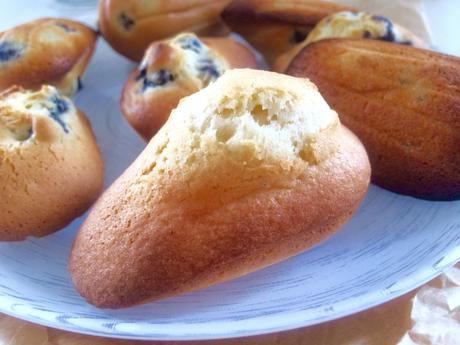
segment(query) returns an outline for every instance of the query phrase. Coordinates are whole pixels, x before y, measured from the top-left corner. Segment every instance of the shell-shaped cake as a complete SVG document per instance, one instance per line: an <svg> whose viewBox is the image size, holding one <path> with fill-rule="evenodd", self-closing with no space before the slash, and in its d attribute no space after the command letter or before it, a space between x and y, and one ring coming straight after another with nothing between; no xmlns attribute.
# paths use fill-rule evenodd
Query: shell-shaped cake
<svg viewBox="0 0 460 345"><path fill-rule="evenodd" d="M133 0L99 0L99 26L102 34L112 48L121 54L135 61L141 60L147 47L154 41L163 40L182 32L187 31L206 36L220 36L228 32L220 17L221 12L231 0L178 0L174 1L162 0L151 1Z"/></svg>
<svg viewBox="0 0 460 345"><path fill-rule="evenodd" d="M59 94L55 87L45 86L40 91L28 91L18 88L10 89L0 94L0 240L22 240L29 236L40 237L61 229L89 208L101 192L103 180L103 163L90 125L84 114L77 109L69 99Z"/></svg>
<svg viewBox="0 0 460 345"><path fill-rule="evenodd" d="M100 198L79 230L71 252L69 267L74 284L83 297L96 306L110 308L126 307L200 288L246 274L301 252L331 235L350 217L366 193L370 177L370 169L366 152L357 138L340 124L337 114L328 106L313 84L307 80L269 72L245 69L232 69L203 90L183 99L162 128L133 163Z"/></svg>
<svg viewBox="0 0 460 345"><path fill-rule="evenodd" d="M81 79L92 56L96 41L96 32L83 24L71 20L56 18L43 18L20 25L0 33L0 91L16 85L29 89L38 90L44 85L54 85L63 95L72 96L82 87Z"/></svg>
<svg viewBox="0 0 460 345"><path fill-rule="evenodd" d="M428 48L428 45L421 39L407 29L395 23L386 17L363 12L355 12L346 11L333 14L322 19L308 35L306 39L279 57L274 64L273 69L278 72L284 72L292 59L307 45L320 40L336 38L354 38L373 39L422 48Z"/></svg>
<svg viewBox="0 0 460 345"><path fill-rule="evenodd" d="M153 43L148 49L140 65L130 74L124 88L120 104L123 113L128 121L133 127L145 140L149 140L161 127L182 98L202 89L222 75L229 68L256 68L257 64L254 54L245 46L230 38L210 38L200 39L192 33L184 33L167 40Z"/></svg>
<svg viewBox="0 0 460 345"><path fill-rule="evenodd" d="M357 135L366 147L371 163L374 182L393 191L426 199L445 200L460 198L460 58L403 45L371 40L352 40L338 39L317 42L307 46L294 58L286 73L300 77L308 77L315 83L326 100L340 115L340 120Z"/></svg>
<svg viewBox="0 0 460 345"><path fill-rule="evenodd" d="M353 8L327 1L319 0L287 0L238 0L233 2L222 12L222 17L227 25L235 32L242 36L256 49L262 53L267 60L269 64L273 64L276 58L287 51L294 46L304 41L308 34L321 19L334 13L342 11L351 11Z"/></svg>

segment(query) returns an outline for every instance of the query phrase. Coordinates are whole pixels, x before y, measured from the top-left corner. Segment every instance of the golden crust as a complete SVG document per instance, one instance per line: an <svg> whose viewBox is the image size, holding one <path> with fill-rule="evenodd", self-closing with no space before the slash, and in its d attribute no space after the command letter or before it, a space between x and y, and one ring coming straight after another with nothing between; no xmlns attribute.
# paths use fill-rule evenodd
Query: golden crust
<svg viewBox="0 0 460 345"><path fill-rule="evenodd" d="M456 199L460 197L460 116L460 59L430 51L371 40L326 40L309 45L296 56L286 73L300 77L308 77L317 85L325 98L338 112L342 121L358 135L368 151L373 171L373 181L383 187L396 192L429 199Z"/></svg>
<svg viewBox="0 0 460 345"><path fill-rule="evenodd" d="M70 100L60 96L54 88L46 86L37 92L28 92L18 88L8 90L0 95L0 181L0 241L22 240L29 236L44 236L60 229L87 210L98 196L102 189L103 175L103 163L89 123L84 114L73 106ZM64 113L51 113L57 111L55 101L59 102L60 110L67 109Z"/></svg>
<svg viewBox="0 0 460 345"><path fill-rule="evenodd" d="M207 88L182 100L167 122L137 159L98 201L79 231L71 252L69 267L74 284L83 297L96 306L110 308L125 307L203 287L248 273L291 256L326 238L348 219L365 194L370 178L369 164L363 147L353 134L340 125L336 115L322 99L314 86L307 81L263 71L231 70Z"/></svg>
<svg viewBox="0 0 460 345"><path fill-rule="evenodd" d="M82 24L74 21L56 18L43 18L21 25L0 33L0 39L4 56L0 60L0 90L4 90L14 85L19 85L27 89L39 90L44 84L56 86L64 94L69 96L78 90L79 78L83 75L94 49L96 41L96 34L93 30Z"/></svg>
<svg viewBox="0 0 460 345"><path fill-rule="evenodd" d="M255 48L262 53L271 65L277 57L305 39L309 31L323 18L333 13L341 11L354 10L350 7L335 4L327 1L317 0L288 1L276 0L238 0L231 3L222 13L222 17L227 25L234 31L241 35Z"/></svg>
<svg viewBox="0 0 460 345"><path fill-rule="evenodd" d="M151 1L99 0L99 24L101 33L114 50L132 60L140 61L147 48L152 42L165 39L184 31L190 31L202 35L214 36L226 34L227 30L220 19L220 13L231 0L189 0L169 1L165 0Z"/></svg>
<svg viewBox="0 0 460 345"><path fill-rule="evenodd" d="M202 59L219 65L222 72L229 68L257 67L255 56L247 47L230 38L203 38L200 42L195 35L189 33L176 36L170 40L152 43L147 50L143 61L139 67L133 70L124 86L120 103L123 114L134 129L147 141L158 131L168 118L170 113L178 104L181 99L205 87L210 80L202 80L196 74L195 68L189 68L200 61L195 53L188 54L176 41L182 37L198 41L203 51L210 49ZM150 74L162 70L170 72L174 78L171 82L149 90L143 88L143 81L139 76L143 68Z"/></svg>

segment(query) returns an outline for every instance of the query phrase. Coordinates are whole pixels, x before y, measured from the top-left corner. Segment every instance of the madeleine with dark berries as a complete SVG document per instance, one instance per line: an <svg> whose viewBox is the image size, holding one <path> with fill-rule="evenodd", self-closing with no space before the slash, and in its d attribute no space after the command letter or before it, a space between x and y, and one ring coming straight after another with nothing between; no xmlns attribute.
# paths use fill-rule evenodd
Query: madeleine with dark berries
<svg viewBox="0 0 460 345"><path fill-rule="evenodd" d="M38 90L44 85L54 85L63 95L72 96L82 87L81 79L93 53L97 36L95 31L81 23L69 20L57 18L43 18L20 25L0 33L0 91L16 85L29 89Z"/></svg>
<svg viewBox="0 0 460 345"><path fill-rule="evenodd" d="M140 61L149 45L155 41L166 39L181 32L187 31L206 36L221 36L228 33L228 30L221 20L220 13L231 0L177 0L173 1L163 0L148 1L134 0L100 0L98 17L99 25L102 35L115 51L134 61Z"/></svg>
<svg viewBox="0 0 460 345"><path fill-rule="evenodd" d="M52 86L44 86L40 91L27 91L17 87L8 90L0 94L0 190L0 241L22 240L29 236L41 237L61 229L89 208L101 192L103 180L103 164L97 144L89 123L84 114L76 108L70 100L62 95Z"/></svg>
<svg viewBox="0 0 460 345"><path fill-rule="evenodd" d="M205 38L201 40L192 33L185 33L168 40L154 43L149 47L141 64L130 75L125 85L121 100L121 108L127 120L133 127L145 140L149 140L161 127L167 120L171 111L176 107L182 98L202 89L215 80L227 69L242 67L256 67L256 61L252 52L245 46L229 38Z"/></svg>

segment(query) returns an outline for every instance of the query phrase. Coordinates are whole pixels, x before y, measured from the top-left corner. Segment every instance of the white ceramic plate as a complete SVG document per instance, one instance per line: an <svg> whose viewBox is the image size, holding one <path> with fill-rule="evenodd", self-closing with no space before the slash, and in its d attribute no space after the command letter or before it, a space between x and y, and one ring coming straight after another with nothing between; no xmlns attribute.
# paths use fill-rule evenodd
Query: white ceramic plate
<svg viewBox="0 0 460 345"><path fill-rule="evenodd" d="M400 196L372 186L363 204L353 219L332 238L309 251L281 263L239 279L204 290L159 302L120 311L99 310L85 303L72 287L67 270L67 259L73 238L82 219L77 220L61 232L42 239L33 239L20 243L0 243L0 311L33 322L71 331L114 337L139 339L186 340L244 336L284 330L318 323L353 313L394 298L424 283L460 259L460 202L428 202ZM106 162L106 186L124 170L143 148L144 144L130 128L119 113L118 100L123 82L133 65L115 54L100 39L97 51L84 80L85 87L76 99L77 103L90 117Z"/></svg>

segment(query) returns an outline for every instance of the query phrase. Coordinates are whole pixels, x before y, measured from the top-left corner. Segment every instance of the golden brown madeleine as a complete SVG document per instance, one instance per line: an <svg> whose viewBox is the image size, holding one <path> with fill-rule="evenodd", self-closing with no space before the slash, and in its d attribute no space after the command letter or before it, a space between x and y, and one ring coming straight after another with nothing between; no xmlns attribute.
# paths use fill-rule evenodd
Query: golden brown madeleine
<svg viewBox="0 0 460 345"><path fill-rule="evenodd" d="M405 28L393 22L389 19L383 16L370 14L363 12L355 12L345 11L332 14L322 19L314 28L303 42L294 46L288 51L278 57L272 67L274 71L280 72L284 72L292 59L307 45L320 40L334 38L355 38L374 39L423 48L428 48L428 45L420 38L415 35Z"/></svg>
<svg viewBox="0 0 460 345"><path fill-rule="evenodd" d="M223 19L231 29L245 38L250 44L264 55L268 63L272 64L277 57L305 39L309 31L323 18L333 13L341 11L353 10L352 8L320 0L238 0L233 2L226 8L222 14Z"/></svg>
<svg viewBox="0 0 460 345"><path fill-rule="evenodd" d="M43 236L58 230L65 226L88 209L98 196L102 189L103 177L103 163L90 125L84 114L77 109L70 100L60 95L54 87L44 86L41 90L33 92L17 88L10 89L0 94L0 240L22 240L29 236Z"/></svg>
<svg viewBox="0 0 460 345"><path fill-rule="evenodd" d="M56 18L43 18L21 25L0 33L0 92L16 84L28 89L39 90L43 84L56 86L63 95L72 96L81 86L81 78L92 55L96 41L96 32L81 23L69 20Z"/></svg>
<svg viewBox="0 0 460 345"><path fill-rule="evenodd" d="M306 80L265 71L233 69L226 72L223 76L203 90L183 99L164 125L134 162L98 201L79 231L70 256L70 272L76 288L88 302L100 307L113 308L125 307L199 288L237 277L279 261L306 249L329 236L351 216L366 192L370 177L370 169L366 152L357 138L340 124L337 115L324 101L313 84Z"/></svg>
<svg viewBox="0 0 460 345"><path fill-rule="evenodd" d="M174 1L162 0L143 1L139 0L99 0L99 26L102 34L109 44L119 53L135 61L141 60L147 48L152 42L168 38L183 31L190 31L202 35L214 36L224 34L228 31L220 18L220 13L231 0L178 0Z"/></svg>
<svg viewBox="0 0 460 345"><path fill-rule="evenodd" d="M147 50L144 58L140 65L130 75L125 85L120 103L122 111L128 121L139 134L147 141L158 131L168 118L171 112L178 104L182 98L200 90L215 80L228 69L246 67L256 68L257 64L254 55L250 49L230 38L206 38L201 40L195 35L191 33L185 33L168 40L153 43Z"/></svg>
<svg viewBox="0 0 460 345"><path fill-rule="evenodd" d="M458 199L460 195L460 58L406 46L371 40L336 40L322 41L309 45L297 55L288 68L287 73L299 77L308 77L318 86L321 93L332 107L337 110L341 119L363 142L369 154L373 173L373 181L383 187L393 191L422 198L439 200Z"/></svg>

